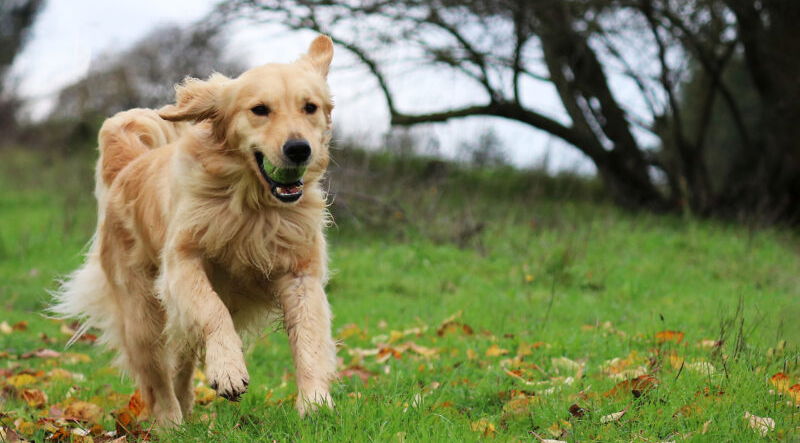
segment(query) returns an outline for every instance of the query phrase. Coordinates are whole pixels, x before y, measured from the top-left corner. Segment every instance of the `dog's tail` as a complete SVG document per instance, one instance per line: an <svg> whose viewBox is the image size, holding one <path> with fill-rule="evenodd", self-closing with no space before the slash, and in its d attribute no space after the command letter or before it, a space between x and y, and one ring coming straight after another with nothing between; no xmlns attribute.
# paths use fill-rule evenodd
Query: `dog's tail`
<svg viewBox="0 0 800 443"><path fill-rule="evenodd" d="M112 287L101 265L97 251L96 244L91 245L84 264L65 279L61 281L58 289L52 292L55 302L47 310L55 317L61 319L74 319L80 321L81 325L69 340L66 346L69 346L79 339L92 327L102 331L98 341L113 348L119 348L122 339L120 325L114 321L119 318L119 309L111 292Z"/></svg>
<svg viewBox="0 0 800 443"><path fill-rule="evenodd" d="M179 133L182 123L169 122L160 118L156 111L148 109L132 109L117 114L105 121L99 133L99 143L100 157L97 168L96 175L98 194L103 194L123 168L136 158L151 149L157 148L174 141L178 138Z"/></svg>

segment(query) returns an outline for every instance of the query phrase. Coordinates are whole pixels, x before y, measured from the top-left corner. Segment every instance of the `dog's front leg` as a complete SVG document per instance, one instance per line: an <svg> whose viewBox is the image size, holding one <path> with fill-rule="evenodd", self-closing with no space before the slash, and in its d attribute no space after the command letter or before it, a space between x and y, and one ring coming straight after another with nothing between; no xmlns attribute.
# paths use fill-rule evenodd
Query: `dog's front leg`
<svg viewBox="0 0 800 443"><path fill-rule="evenodd" d="M278 293L284 316L284 323L288 336L294 359L298 392L296 407L301 416L321 405L333 407L333 401L329 392L330 383L336 377L336 347L331 335L331 312L320 278L302 274L290 274L279 280Z"/></svg>
<svg viewBox="0 0 800 443"><path fill-rule="evenodd" d="M205 369L209 385L221 396L232 401L237 401L242 394L246 392L249 380L242 349L242 342L236 331L229 311L218 295L212 288L199 254L188 253L186 247L169 248L165 255L165 271L162 284L162 297L167 311L170 334L182 335L191 340L200 340L205 346Z"/></svg>

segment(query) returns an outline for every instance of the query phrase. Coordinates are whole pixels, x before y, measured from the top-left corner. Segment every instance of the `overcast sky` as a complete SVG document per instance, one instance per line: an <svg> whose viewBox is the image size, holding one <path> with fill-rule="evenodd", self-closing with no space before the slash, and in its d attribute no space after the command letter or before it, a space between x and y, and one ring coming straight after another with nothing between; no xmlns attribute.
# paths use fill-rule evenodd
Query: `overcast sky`
<svg viewBox="0 0 800 443"><path fill-rule="evenodd" d="M19 93L33 101L32 113L39 116L48 109L59 89L85 75L93 61L107 53L127 48L157 26L172 23L189 26L204 16L217 0L49 0L34 27L28 45L16 61L13 71L19 80ZM521 167L539 164L547 157L550 170L573 170L587 173L595 171L593 167L578 151L558 140L518 123L488 118L470 118L443 124L432 125L425 129L439 138L444 155L455 155L461 142L473 140L490 127L495 129L513 162ZM380 136L388 129L388 111L374 81L343 49L338 47L330 79L337 106L334 117L338 130L373 146L380 145ZM228 31L230 57L245 60L244 64L253 66L274 61L289 62L302 53L313 38L313 32L287 32L278 25L241 24ZM447 73L413 72L394 80L392 85L400 109L407 112L436 110L448 105L474 103L481 90ZM564 118L559 101L553 90L545 85L532 85L523 92L527 101L556 118Z"/></svg>

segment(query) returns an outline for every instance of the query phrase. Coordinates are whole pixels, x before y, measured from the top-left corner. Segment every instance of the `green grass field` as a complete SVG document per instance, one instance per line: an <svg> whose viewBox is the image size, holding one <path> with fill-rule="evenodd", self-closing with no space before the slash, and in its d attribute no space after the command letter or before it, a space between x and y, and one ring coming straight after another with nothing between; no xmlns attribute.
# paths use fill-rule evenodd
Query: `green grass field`
<svg viewBox="0 0 800 443"><path fill-rule="evenodd" d="M282 331L270 331L251 339L247 358L251 377L250 390L239 404L211 398L198 373L198 405L187 424L176 430L151 436L163 441L467 441L494 439L501 441L745 441L800 438L800 375L797 345L800 341L800 238L784 230L758 230L682 218L626 214L603 203L545 195L521 173L483 173L453 170L433 185L396 189L389 182L373 188L396 199L403 210L377 221L363 218L373 210L363 201L355 211L353 200L329 233L333 276L329 289L343 377L333 390L337 408L301 420L293 409L294 384L288 343ZM146 438L150 424L137 422L132 382L108 367L110 355L84 341L64 350L70 325L43 316L54 279L76 267L94 227L91 169L87 160L73 159L41 165L30 155L9 153L0 160L0 354L0 420L6 440L15 434L30 440L107 441L129 431L129 439ZM372 167L388 167L385 160L373 160Z"/></svg>

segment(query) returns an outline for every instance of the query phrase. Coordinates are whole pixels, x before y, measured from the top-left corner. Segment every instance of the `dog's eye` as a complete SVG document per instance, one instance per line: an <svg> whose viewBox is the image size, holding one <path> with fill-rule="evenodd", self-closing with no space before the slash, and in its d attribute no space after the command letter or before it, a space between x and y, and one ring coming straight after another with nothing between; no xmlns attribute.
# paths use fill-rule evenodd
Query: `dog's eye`
<svg viewBox="0 0 800 443"><path fill-rule="evenodd" d="M312 103L306 103L303 109L307 114L311 114L315 113L318 108L316 104Z"/></svg>
<svg viewBox="0 0 800 443"><path fill-rule="evenodd" d="M268 106L262 105L258 105L250 109L255 115L262 116L267 116L270 112L271 111Z"/></svg>

